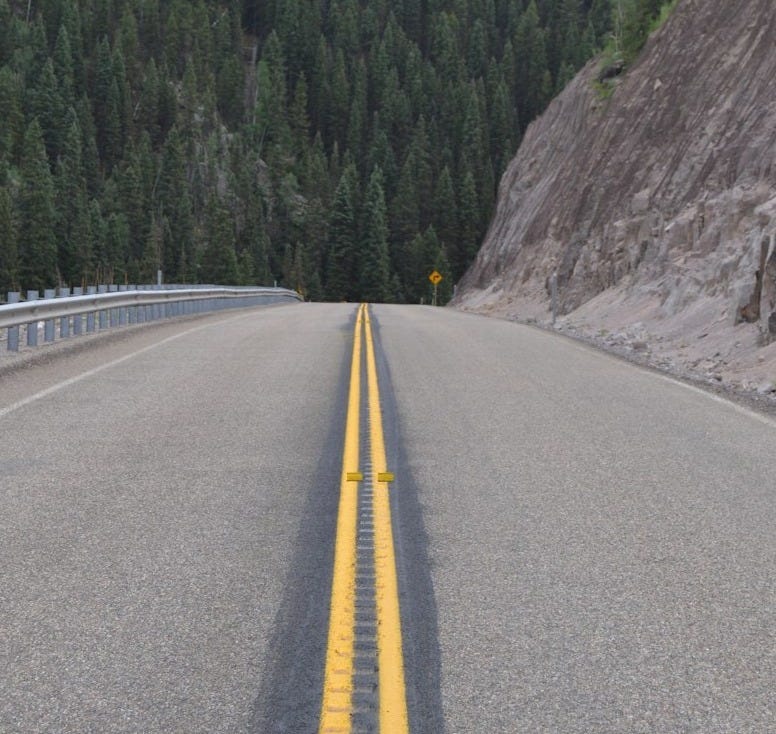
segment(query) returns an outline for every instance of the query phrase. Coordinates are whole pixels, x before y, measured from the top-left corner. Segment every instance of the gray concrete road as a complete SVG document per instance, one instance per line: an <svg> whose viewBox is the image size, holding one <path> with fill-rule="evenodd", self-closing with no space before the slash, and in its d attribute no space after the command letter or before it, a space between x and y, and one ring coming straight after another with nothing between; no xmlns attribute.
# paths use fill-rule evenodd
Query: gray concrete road
<svg viewBox="0 0 776 734"><path fill-rule="evenodd" d="M766 733L776 727L776 424L572 342L511 323L442 310L383 306L375 309L380 338L393 384L406 467L417 490L428 536L431 574L438 612L442 704L448 733L545 732L554 734L626 732Z"/></svg>
<svg viewBox="0 0 776 734"><path fill-rule="evenodd" d="M374 315L389 461L397 476L393 489L410 712L415 734L637 732L774 732L776 703L776 423L561 338L505 322L431 308L377 306ZM154 325L0 375L0 730L3 734L315 732L320 694L351 332L355 306L303 304Z"/></svg>

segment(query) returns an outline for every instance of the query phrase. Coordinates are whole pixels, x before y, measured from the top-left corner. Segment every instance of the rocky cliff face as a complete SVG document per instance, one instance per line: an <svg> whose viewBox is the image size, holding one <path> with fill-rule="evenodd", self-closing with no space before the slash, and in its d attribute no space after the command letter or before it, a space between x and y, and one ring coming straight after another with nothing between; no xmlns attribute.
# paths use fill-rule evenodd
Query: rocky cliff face
<svg viewBox="0 0 776 734"><path fill-rule="evenodd" d="M765 348L776 336L776 15L773 0L681 0L668 22L650 38L638 61L618 79L608 99L594 85L602 64L593 60L528 129L521 148L502 179L496 213L477 259L460 283L454 306L523 319L550 320L551 273L556 272L559 325L627 346L645 342L644 351L662 352L667 360L726 379L762 382L771 378L776 389L776 344Z"/></svg>

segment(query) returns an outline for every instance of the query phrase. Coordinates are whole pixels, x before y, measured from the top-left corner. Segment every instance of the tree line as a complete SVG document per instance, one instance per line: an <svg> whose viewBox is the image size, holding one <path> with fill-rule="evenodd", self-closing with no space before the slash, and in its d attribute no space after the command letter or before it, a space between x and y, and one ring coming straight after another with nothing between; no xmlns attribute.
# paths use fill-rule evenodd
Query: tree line
<svg viewBox="0 0 776 734"><path fill-rule="evenodd" d="M444 275L439 293L444 301L476 253L493 209L497 183L529 123L626 18L655 18L662 3L651 0L247 0L0 0L0 294L11 289L154 281L159 268L170 283L285 284L312 299L417 302L429 296L428 274L435 269Z"/></svg>

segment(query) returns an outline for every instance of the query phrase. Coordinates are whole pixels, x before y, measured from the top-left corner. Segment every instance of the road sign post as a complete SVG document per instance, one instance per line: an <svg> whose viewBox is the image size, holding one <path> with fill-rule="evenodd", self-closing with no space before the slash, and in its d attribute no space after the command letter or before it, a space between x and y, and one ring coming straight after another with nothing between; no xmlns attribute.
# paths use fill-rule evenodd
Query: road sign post
<svg viewBox="0 0 776 734"><path fill-rule="evenodd" d="M432 305L436 306L438 305L437 301L438 285L443 279L443 277L438 271L434 270L429 276L429 280L433 285L433 292Z"/></svg>

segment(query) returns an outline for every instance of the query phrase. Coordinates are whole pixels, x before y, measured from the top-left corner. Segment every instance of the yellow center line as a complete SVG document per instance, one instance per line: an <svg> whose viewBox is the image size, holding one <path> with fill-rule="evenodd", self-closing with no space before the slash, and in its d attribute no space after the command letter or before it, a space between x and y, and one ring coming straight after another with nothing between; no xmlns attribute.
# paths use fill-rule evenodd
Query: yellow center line
<svg viewBox="0 0 776 734"><path fill-rule="evenodd" d="M407 734L408 726L398 586L389 497L388 483L378 479L393 479L387 468L377 372L369 312L364 310L369 416L372 466L375 477L373 499L375 542L375 570L379 683L379 729L382 734Z"/></svg>
<svg viewBox="0 0 776 734"><path fill-rule="evenodd" d="M325 675L319 734L348 734L352 731L355 616L357 547L358 482L364 480L359 468L359 431L361 383L362 330L366 356L367 392L373 485L374 550L379 712L379 731L383 734L407 734L409 730L405 684L398 585L388 486L394 477L387 467L374 344L368 309L363 303L358 310L354 335L336 539Z"/></svg>
<svg viewBox="0 0 776 734"><path fill-rule="evenodd" d="M334 563L328 641L324 680L324 687L319 729L320 734L351 731L352 694L354 658L355 584L356 558L357 486L348 476L359 470L359 420L361 357L361 334L365 308L363 304L359 308L355 325L346 423Z"/></svg>

